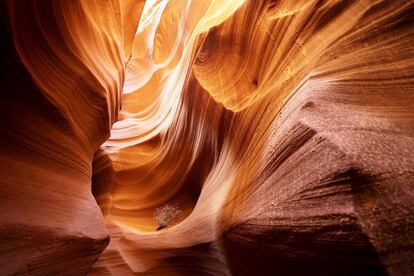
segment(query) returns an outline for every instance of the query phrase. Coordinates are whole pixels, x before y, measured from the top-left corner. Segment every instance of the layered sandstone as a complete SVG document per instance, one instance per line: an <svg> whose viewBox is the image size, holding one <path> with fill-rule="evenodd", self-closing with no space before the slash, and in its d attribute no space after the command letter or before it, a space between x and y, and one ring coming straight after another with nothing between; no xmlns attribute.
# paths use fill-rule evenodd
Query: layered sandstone
<svg viewBox="0 0 414 276"><path fill-rule="evenodd" d="M4 274L21 273L43 274L140 275L300 275L305 273L328 275L375 274L405 275L414 273L414 43L414 1L289 1L218 0L204 1L8 1L6 30L9 34L6 56L2 116L1 194L1 260ZM178 224L158 232L153 210L168 202L178 203L184 212Z"/></svg>

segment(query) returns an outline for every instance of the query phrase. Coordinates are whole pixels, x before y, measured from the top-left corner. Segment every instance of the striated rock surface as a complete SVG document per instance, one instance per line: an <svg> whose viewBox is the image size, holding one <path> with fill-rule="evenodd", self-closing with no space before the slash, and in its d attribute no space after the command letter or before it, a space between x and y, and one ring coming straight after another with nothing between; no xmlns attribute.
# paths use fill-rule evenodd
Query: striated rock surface
<svg viewBox="0 0 414 276"><path fill-rule="evenodd" d="M245 1L237 11L206 29L203 17L193 31L202 30L194 44L190 60L182 52L180 62L156 65L153 73L138 83L125 85L121 112L123 119L115 124L111 137L103 146L110 160L111 179L105 184L107 191L103 191L104 178L98 175L100 190L97 194L114 238L95 266L92 274L191 274L195 271L212 275L278 275L311 273L320 274L408 274L413 272L413 228L414 132L413 53L412 2L376 1ZM181 48L167 47L169 37L163 29L170 17L172 0L163 9L153 40L146 40L146 58L141 64L156 64L160 47L164 46L172 58ZM154 232L156 226L152 216L154 209L165 202L177 202L185 209L185 218L178 225L161 232ZM165 75L167 83L174 77L174 87L163 86L166 96L159 94L147 104L148 95L161 88L158 74L171 67L186 73L184 87L177 90L183 75ZM173 38L181 37L184 45L187 29L179 29ZM193 19L192 13L183 18L178 13L175 23ZM141 72L135 66L133 53L129 69L134 72ZM209 9L210 13L221 13L214 4ZM147 33L139 27L138 38ZM142 18L146 18L146 10L152 10L146 6ZM183 68L183 63L190 63L188 69ZM174 6L180 8L181 0ZM192 254L199 257L195 262Z"/></svg>
<svg viewBox="0 0 414 276"><path fill-rule="evenodd" d="M4 1L2 5L4 57L4 63L1 93L0 188L0 275L28 274L33 275L81 275L89 271L101 252L108 244L109 238L102 215L91 192L92 161L94 154L109 136L111 123L116 120L124 75L124 60L121 49L121 28L117 21L120 14L107 2L96 3L76 1Z"/></svg>
<svg viewBox="0 0 414 276"><path fill-rule="evenodd" d="M9 37L5 57L5 79L2 91L1 179L0 224L0 271L7 276L14 273L88 275L318 275L409 275L414 273L414 41L414 1L255 0L67 1L15 1L7 3L4 28ZM179 204L183 214L178 224L159 231L153 216L155 208L169 202Z"/></svg>

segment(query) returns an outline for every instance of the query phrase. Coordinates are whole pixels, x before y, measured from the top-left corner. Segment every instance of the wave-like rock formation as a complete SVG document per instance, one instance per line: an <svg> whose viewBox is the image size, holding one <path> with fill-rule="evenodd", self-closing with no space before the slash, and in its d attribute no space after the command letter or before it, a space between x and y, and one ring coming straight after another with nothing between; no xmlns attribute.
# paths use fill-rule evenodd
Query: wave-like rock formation
<svg viewBox="0 0 414 276"><path fill-rule="evenodd" d="M368 0L138 0L61 1L9 0L2 4L4 42L1 98L0 215L0 275L60 275L342 275L366 274L411 275L414 271L414 1ZM182 211L179 223L159 231L153 215L156 208L167 203L177 203Z"/></svg>

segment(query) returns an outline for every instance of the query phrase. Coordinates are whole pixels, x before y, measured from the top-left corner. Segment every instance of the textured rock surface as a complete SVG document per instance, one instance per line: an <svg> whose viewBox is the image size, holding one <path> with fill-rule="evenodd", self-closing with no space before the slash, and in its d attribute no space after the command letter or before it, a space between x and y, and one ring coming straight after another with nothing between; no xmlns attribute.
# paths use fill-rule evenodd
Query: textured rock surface
<svg viewBox="0 0 414 276"><path fill-rule="evenodd" d="M5 28L14 34L14 45L10 41L5 61L5 84L2 95L2 119L1 194L1 265L6 275L16 272L80 274L89 271L89 275L301 275L305 274L328 275L372 274L410 275L414 273L414 43L414 1L313 1L223 0L201 1L129 1L10 1L8 7L11 25ZM153 217L154 209L168 202L178 203L183 210L182 221L159 232ZM107 242L107 230L112 240L91 268ZM91 181L93 194L102 211L103 219L91 194Z"/></svg>
<svg viewBox="0 0 414 276"><path fill-rule="evenodd" d="M88 7L66 1L10 1L6 4L3 0L2 10L4 41L4 63L1 93L0 190L0 274L56 275L61 274L81 275L89 271L101 252L108 244L109 238L102 215L91 192L92 161L94 154L109 135L111 121L115 120L117 112L117 102L123 77L122 58L104 48L106 43L116 43L116 36L104 33L105 29L93 29L94 19L88 15ZM94 44L90 41L100 38ZM98 10L104 14L103 7ZM82 29L76 24L83 24Z"/></svg>
<svg viewBox="0 0 414 276"><path fill-rule="evenodd" d="M106 199L102 206L115 237L94 268L95 273L105 271L112 274L152 272L178 274L197 269L214 275L297 274L308 272L327 274L376 273L406 274L413 272L413 225L414 141L413 41L412 1L402 4L395 1L247 1L227 19L201 35L192 56L194 61L178 102L173 97L176 87L170 88L164 104L175 112L170 124L158 118L163 113L136 112L132 105L143 104L142 98L158 79L156 71L146 83L123 97L125 116L142 120L115 127L105 148L112 163L111 180L106 183L107 193L101 186L97 197ZM153 209L167 201L179 202L188 215L179 225L162 232L154 232ZM195 247L205 252L198 263L179 252L198 252ZM163 30L162 19L168 20L170 10L166 7L157 28ZM152 59L156 59L156 43L165 32L156 32ZM202 270L206 261L215 272ZM175 266L170 261L181 255ZM149 125L154 131L142 133ZM100 186L105 178L98 177Z"/></svg>

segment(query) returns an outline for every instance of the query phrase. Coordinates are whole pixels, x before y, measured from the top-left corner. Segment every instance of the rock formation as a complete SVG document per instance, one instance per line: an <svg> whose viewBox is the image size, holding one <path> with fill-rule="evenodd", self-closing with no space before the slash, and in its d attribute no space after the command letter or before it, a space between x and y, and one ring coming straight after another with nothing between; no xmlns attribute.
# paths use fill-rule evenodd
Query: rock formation
<svg viewBox="0 0 414 276"><path fill-rule="evenodd" d="M1 102L0 211L0 274L73 275L317 275L409 275L414 273L414 46L414 1L369 0L259 0L139 0L59 1L9 0L2 4L4 42ZM156 208L167 203L178 203L183 212L177 224L158 231L153 215Z"/></svg>

